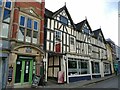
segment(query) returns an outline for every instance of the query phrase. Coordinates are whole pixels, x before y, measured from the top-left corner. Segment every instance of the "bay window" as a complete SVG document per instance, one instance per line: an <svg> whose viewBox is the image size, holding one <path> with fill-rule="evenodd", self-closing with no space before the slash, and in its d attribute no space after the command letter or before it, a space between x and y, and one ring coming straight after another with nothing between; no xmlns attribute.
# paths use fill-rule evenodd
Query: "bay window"
<svg viewBox="0 0 120 90"><path fill-rule="evenodd" d="M37 41L39 29L39 21L36 19L32 17L30 17L27 15L21 15L19 21L19 26L18 39L20 41L28 42L29 43L33 43L37 44Z"/></svg>

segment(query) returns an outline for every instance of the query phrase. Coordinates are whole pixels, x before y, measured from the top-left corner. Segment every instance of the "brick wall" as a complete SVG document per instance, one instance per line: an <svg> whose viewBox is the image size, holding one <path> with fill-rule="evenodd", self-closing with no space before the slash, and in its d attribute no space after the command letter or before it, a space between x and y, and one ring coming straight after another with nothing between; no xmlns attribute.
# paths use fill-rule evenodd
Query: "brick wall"
<svg viewBox="0 0 120 90"><path fill-rule="evenodd" d="M39 38L40 42L39 40L41 46L42 45L43 47L44 39L44 16L45 8L45 4L44 0L42 0L41 4L40 2L15 2L14 9L13 23L12 26L12 33L11 37L14 39L18 38L17 37L18 30L17 32L18 29L19 17L20 8L24 8L26 9L29 8L27 9L32 8L33 9L35 13L41 17L40 22L40 37Z"/></svg>

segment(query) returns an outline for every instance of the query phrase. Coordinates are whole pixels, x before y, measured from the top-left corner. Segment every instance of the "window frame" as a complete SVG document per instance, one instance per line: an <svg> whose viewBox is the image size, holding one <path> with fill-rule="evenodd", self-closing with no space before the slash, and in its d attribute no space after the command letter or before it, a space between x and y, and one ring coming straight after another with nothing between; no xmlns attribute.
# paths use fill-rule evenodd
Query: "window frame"
<svg viewBox="0 0 120 90"><path fill-rule="evenodd" d="M18 40L19 38L18 39L19 31L18 32L17 39L18 41L22 42L35 44L39 44L38 40L39 41L39 38L38 37L40 36L39 32L40 34L40 20L37 18L29 15L22 12L19 12L19 24L18 24L20 29L20 27L26 28L25 29L23 41L19 40ZM31 34L30 41L27 42L26 40L27 38L27 30L31 30ZM20 25L20 17L23 16L25 17L25 21L24 26ZM27 27L27 21L29 17L32 21L31 28ZM33 38L34 40L33 36L35 31L36 33L37 31L37 38L34 39L37 39L37 41L34 42ZM37 30L34 30L34 21L36 21L38 26L37 25Z"/></svg>
<svg viewBox="0 0 120 90"><path fill-rule="evenodd" d="M62 32L58 30L55 30L55 37L56 41L61 41L61 34Z"/></svg>
<svg viewBox="0 0 120 90"><path fill-rule="evenodd" d="M1 25L0 25L2 28L2 24L8 24L8 33L6 33L6 37L2 36L2 35L1 33L0 38L9 38L10 31L11 25L10 27L11 21L11 13L13 12L12 9L13 5L11 0L10 1L11 3L10 8L5 7L6 5L6 1L4 2L3 0L2 3L0 6L1 10L3 13L1 13L0 20ZM10 11L9 21L8 22L3 20L5 11L6 10Z"/></svg>
<svg viewBox="0 0 120 90"><path fill-rule="evenodd" d="M90 74L90 69L89 60L83 59L72 58L68 58L68 74L69 76L74 75L79 75ZM74 68L70 68L69 66L69 62L71 62L72 61L76 61L76 66L78 67ZM85 63L83 62L87 63L87 68L81 68L81 62L82 62ZM82 73L82 70L86 71L88 73Z"/></svg>
<svg viewBox="0 0 120 90"><path fill-rule="evenodd" d="M64 25L68 25L68 19L64 16L60 15L60 22L64 24ZM65 23L64 21L65 19Z"/></svg>
<svg viewBox="0 0 120 90"><path fill-rule="evenodd" d="M75 45L75 38L71 36L70 39L70 45Z"/></svg>

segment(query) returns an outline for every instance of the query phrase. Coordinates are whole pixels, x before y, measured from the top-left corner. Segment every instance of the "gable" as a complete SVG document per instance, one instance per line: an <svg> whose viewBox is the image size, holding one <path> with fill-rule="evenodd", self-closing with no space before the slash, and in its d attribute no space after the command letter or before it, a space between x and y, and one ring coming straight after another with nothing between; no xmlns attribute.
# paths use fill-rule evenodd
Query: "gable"
<svg viewBox="0 0 120 90"><path fill-rule="evenodd" d="M24 12L25 13L33 16L39 18L41 18L41 16L36 13L34 9L35 8L29 7L31 8L21 8L20 6L20 11Z"/></svg>
<svg viewBox="0 0 120 90"><path fill-rule="evenodd" d="M67 6L64 6L55 12L54 13L52 17L60 22L64 25L73 26L71 27L75 28L73 21L66 7Z"/></svg>
<svg viewBox="0 0 120 90"><path fill-rule="evenodd" d="M85 20L81 21L81 22L76 24L76 29L81 32L89 35L90 34L92 33L91 27L90 26L86 18Z"/></svg>

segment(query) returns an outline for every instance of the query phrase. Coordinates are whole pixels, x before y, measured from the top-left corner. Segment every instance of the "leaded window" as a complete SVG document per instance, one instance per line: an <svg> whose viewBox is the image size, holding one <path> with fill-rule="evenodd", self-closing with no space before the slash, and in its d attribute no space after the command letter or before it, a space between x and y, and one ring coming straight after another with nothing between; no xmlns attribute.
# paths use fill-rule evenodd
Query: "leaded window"
<svg viewBox="0 0 120 90"><path fill-rule="evenodd" d="M29 43L33 43L37 44L37 41L39 29L39 21L36 19L30 16L26 15L21 15L19 21L20 19L19 24L18 40L21 41L28 42Z"/></svg>
<svg viewBox="0 0 120 90"><path fill-rule="evenodd" d="M61 39L61 32L60 31L56 31L55 34L57 42L58 41L62 40Z"/></svg>
<svg viewBox="0 0 120 90"><path fill-rule="evenodd" d="M62 16L60 16L60 21L64 24L68 25L68 19L66 17Z"/></svg>

